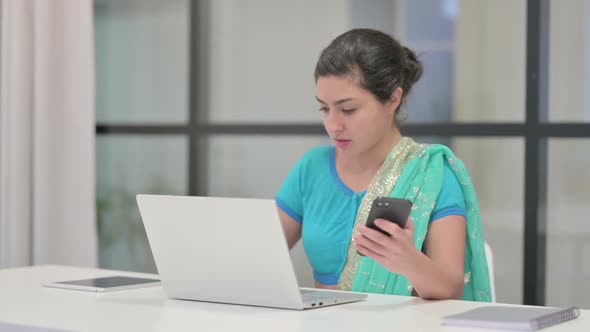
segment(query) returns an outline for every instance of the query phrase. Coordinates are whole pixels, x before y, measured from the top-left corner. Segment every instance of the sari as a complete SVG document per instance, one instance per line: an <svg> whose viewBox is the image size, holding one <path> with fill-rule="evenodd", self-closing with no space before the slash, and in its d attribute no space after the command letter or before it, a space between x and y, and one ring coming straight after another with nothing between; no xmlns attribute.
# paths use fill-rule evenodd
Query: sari
<svg viewBox="0 0 590 332"><path fill-rule="evenodd" d="M409 199L413 204L410 215L414 224L414 242L417 249L421 251L427 234L430 218L442 186L445 159L450 165L460 184L465 198L466 242L464 264L464 286L462 299L467 300L487 302L491 301L490 283L477 198L473 185L463 163L445 145L429 145L416 143L411 138L403 137L398 144L388 155L372 182L360 206L353 227L366 221L373 200L379 196L385 196ZM364 292L412 296L413 287L403 275L390 272L368 257L358 256L352 240L348 246L347 259L339 283L339 289Z"/></svg>

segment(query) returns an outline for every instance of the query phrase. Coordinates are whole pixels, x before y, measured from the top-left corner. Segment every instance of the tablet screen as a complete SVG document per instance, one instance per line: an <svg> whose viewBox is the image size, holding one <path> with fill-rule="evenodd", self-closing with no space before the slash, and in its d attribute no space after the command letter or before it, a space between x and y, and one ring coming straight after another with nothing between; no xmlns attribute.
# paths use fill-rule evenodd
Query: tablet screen
<svg viewBox="0 0 590 332"><path fill-rule="evenodd" d="M82 286L108 289L109 288L127 286L150 283L159 282L160 280L155 279L139 278L131 277L115 276L110 277L94 278L90 279L76 280L59 282L55 282L55 284Z"/></svg>

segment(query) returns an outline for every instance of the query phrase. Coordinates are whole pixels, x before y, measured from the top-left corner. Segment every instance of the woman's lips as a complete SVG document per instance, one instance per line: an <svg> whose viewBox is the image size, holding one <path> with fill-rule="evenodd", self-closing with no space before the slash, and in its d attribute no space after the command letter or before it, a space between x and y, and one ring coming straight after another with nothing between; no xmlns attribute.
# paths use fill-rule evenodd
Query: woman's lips
<svg viewBox="0 0 590 332"><path fill-rule="evenodd" d="M348 146L351 142L351 140L339 139L335 139L335 145L340 148L343 148Z"/></svg>

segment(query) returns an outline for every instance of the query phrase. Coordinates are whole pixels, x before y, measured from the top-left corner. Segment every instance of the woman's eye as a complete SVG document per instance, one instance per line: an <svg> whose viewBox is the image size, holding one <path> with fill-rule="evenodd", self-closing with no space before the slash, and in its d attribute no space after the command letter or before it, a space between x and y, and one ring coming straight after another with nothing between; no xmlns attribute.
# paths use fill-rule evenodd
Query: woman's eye
<svg viewBox="0 0 590 332"><path fill-rule="evenodd" d="M326 107L320 107L319 110L321 112L325 112L329 109Z"/></svg>
<svg viewBox="0 0 590 332"><path fill-rule="evenodd" d="M342 109L342 112L346 114L350 114L354 112L356 109Z"/></svg>

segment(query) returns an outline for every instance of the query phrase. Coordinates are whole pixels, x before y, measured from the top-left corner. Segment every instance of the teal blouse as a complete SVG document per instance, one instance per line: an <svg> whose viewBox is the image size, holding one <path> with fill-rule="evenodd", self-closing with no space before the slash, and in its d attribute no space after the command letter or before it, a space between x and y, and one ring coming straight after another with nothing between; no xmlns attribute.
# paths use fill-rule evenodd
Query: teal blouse
<svg viewBox="0 0 590 332"><path fill-rule="evenodd" d="M275 198L278 207L296 221L302 223L302 238L305 251L313 270L315 280L326 285L337 285L346 260L347 249L352 235L353 226L359 206L366 192L355 192L344 184L336 171L335 158L335 149L331 146L321 146L307 151L286 177ZM461 187L449 165L445 163L445 169L442 189L437 200L430 222L437 220L450 215L460 215L465 216L465 204Z"/></svg>

